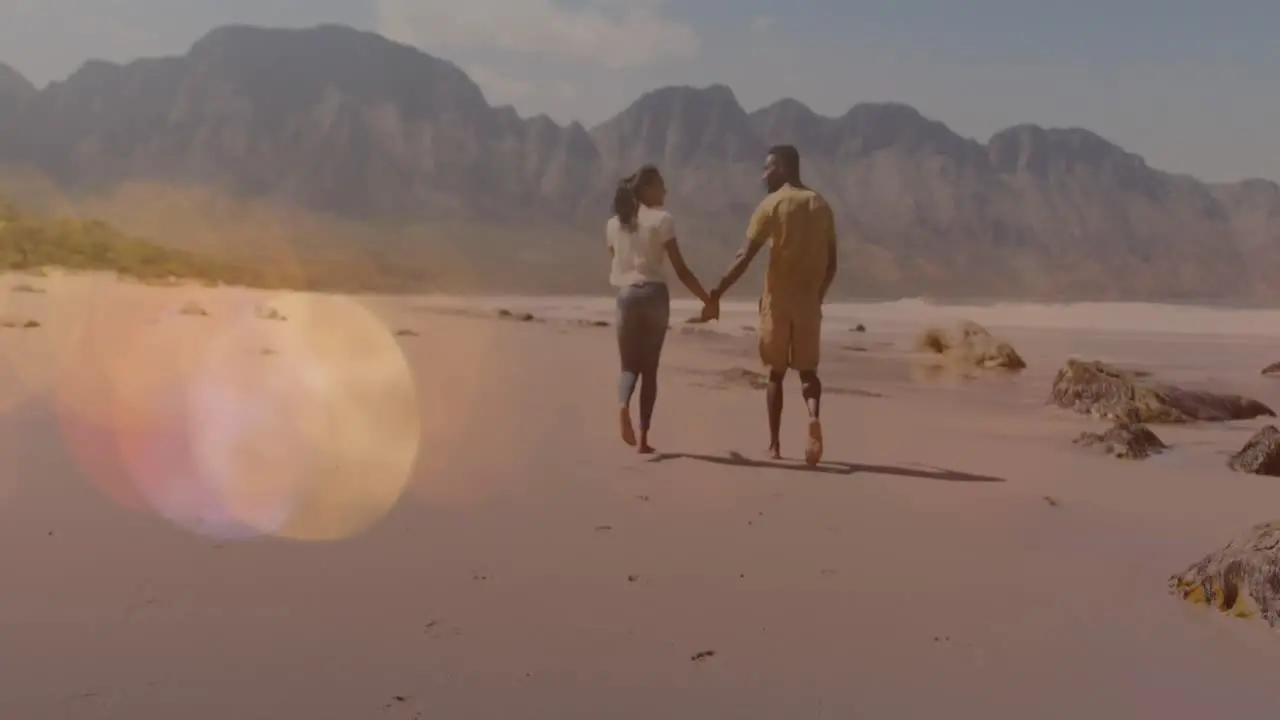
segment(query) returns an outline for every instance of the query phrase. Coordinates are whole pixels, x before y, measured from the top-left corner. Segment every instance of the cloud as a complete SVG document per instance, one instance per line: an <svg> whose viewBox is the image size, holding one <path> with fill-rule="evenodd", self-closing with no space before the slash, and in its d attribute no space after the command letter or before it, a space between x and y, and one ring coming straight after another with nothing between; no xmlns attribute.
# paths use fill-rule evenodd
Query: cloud
<svg viewBox="0 0 1280 720"><path fill-rule="evenodd" d="M385 36L437 53L486 50L560 60L584 61L615 70L644 68L675 59L688 59L698 55L699 37L692 27L668 15L666 0L579 0L571 6L560 0L375 0L376 29Z"/></svg>
<svg viewBox="0 0 1280 720"><path fill-rule="evenodd" d="M537 96L562 102L575 100L578 92L573 85L562 80L555 80L537 83L516 77L484 64L465 64L463 69L483 90L488 101L493 105L518 104Z"/></svg>
<svg viewBox="0 0 1280 720"><path fill-rule="evenodd" d="M372 23L372 0L157 0L0 0L0 62L11 63L38 84L64 78L89 58L122 62L141 57L179 54L215 26L231 23L297 27L325 23L339 23L368 28Z"/></svg>

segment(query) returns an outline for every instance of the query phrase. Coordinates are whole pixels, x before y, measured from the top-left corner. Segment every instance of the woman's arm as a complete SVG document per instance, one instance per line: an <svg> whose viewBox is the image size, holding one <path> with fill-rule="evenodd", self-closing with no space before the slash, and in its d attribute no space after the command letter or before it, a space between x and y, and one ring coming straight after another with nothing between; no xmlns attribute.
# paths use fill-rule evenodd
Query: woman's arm
<svg viewBox="0 0 1280 720"><path fill-rule="evenodd" d="M679 249L677 241L673 236L665 245L669 260L677 276L687 289L704 304L710 302L710 297L696 277L688 267Z"/></svg>

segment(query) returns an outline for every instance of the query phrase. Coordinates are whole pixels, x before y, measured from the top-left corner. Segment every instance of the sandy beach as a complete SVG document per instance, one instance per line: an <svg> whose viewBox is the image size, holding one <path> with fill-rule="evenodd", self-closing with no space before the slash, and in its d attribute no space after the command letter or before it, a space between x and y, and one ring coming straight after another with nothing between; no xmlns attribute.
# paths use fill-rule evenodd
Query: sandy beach
<svg viewBox="0 0 1280 720"><path fill-rule="evenodd" d="M1157 429L1172 450L1143 462L1112 459L1072 445L1074 436L1105 425L1046 404L1052 376L1071 355L1119 363L1189 386L1240 392L1280 406L1280 382L1258 373L1280 357L1280 312L1131 305L940 307L918 301L828 308L824 354L826 461L814 471L795 460L765 462L764 396L734 369L757 370L751 301L731 305L719 324L682 326L693 305L680 303L667 341L653 441L660 454L640 457L619 441L614 412L617 360L608 299L327 298L230 289L137 287L101 277L3 277L1 287L0 365L0 569L0 717L25 720L573 718L1021 718L1270 717L1280 708L1280 638L1263 622L1227 618L1169 596L1167 578L1254 524L1280 516L1280 481L1230 472L1224 463L1266 420ZM971 376L923 372L912 359L911 339L924 327L966 316L1003 335L1029 363L1024 373ZM805 421L797 380L789 379L782 452L801 456ZM531 323L494 317L497 307L536 315Z"/></svg>

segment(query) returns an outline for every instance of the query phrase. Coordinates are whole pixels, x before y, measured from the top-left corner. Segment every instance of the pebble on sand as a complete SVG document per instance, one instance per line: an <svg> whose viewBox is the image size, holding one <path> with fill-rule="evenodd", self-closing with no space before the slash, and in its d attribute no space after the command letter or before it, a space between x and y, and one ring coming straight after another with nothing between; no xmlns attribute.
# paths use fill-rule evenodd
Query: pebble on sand
<svg viewBox="0 0 1280 720"><path fill-rule="evenodd" d="M287 318L275 307L268 305L261 305L256 308L255 313L259 319L274 321L285 321Z"/></svg>
<svg viewBox="0 0 1280 720"><path fill-rule="evenodd" d="M202 317L209 316L209 312L205 308L195 301L189 301L182 306L179 311L180 314L186 316L200 316Z"/></svg>
<svg viewBox="0 0 1280 720"><path fill-rule="evenodd" d="M496 316L501 319L522 322L531 322L537 319L532 313L525 312L517 313L504 308L499 308L496 312Z"/></svg>

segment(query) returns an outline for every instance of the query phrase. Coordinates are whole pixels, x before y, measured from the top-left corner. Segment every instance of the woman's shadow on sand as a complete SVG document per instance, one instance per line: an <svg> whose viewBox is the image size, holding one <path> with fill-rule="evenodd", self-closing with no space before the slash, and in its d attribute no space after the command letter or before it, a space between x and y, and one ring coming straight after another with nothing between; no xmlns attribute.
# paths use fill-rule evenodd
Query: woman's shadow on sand
<svg viewBox="0 0 1280 720"><path fill-rule="evenodd" d="M1006 482L1005 478L974 474L938 468L892 466L829 461L813 466L782 461L752 459L731 450L726 456L718 456L688 453L658 453L648 461L656 463L674 460L690 460L728 466L773 469L802 472L847 475L864 473L955 482Z"/></svg>

